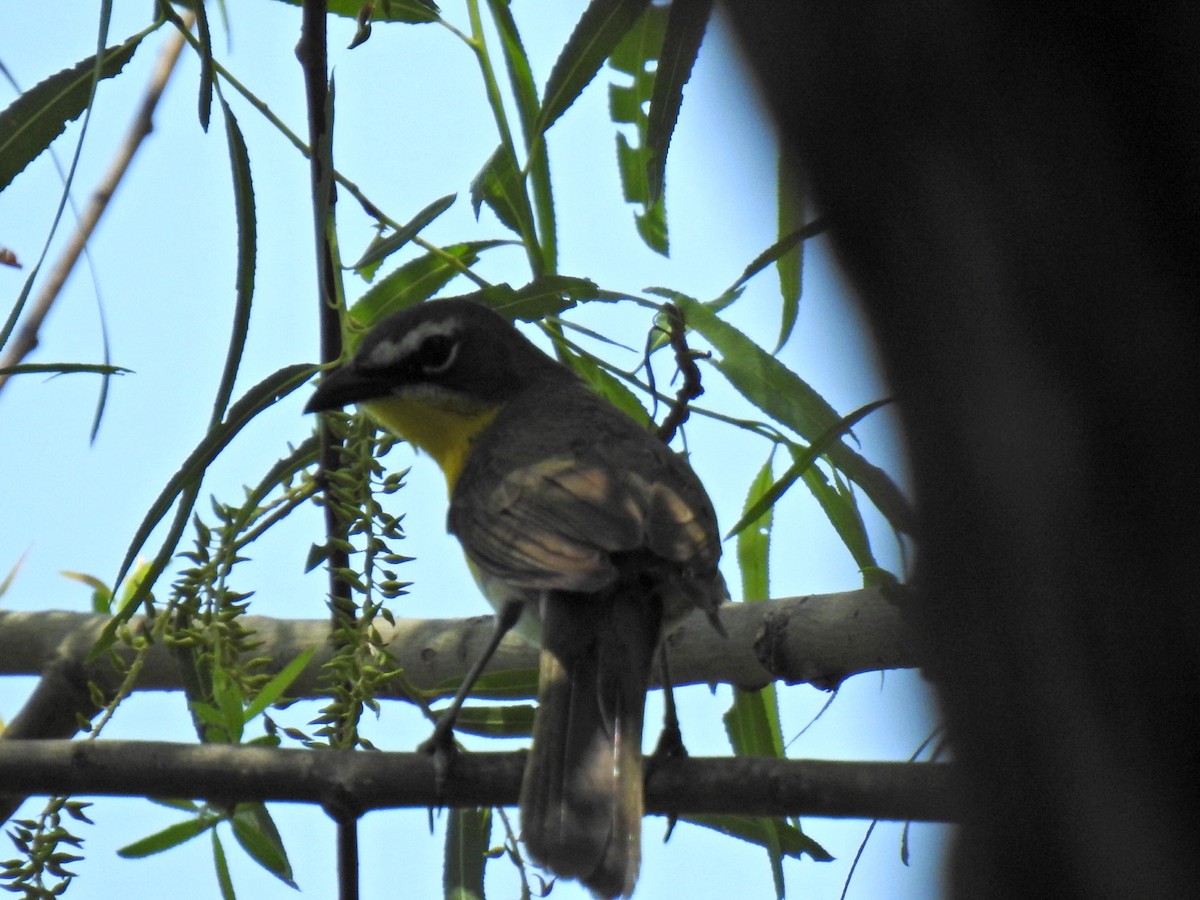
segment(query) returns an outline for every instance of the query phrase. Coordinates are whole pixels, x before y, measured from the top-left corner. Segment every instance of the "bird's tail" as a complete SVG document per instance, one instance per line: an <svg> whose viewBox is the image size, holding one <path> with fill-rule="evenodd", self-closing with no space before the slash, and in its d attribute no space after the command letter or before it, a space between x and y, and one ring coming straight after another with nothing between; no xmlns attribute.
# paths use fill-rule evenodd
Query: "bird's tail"
<svg viewBox="0 0 1200 900"><path fill-rule="evenodd" d="M642 734L646 692L661 629L661 606L641 592L624 590L602 600L595 595L555 594L542 603L542 649L539 682L539 704L520 799L523 838L531 858L558 876L578 879L597 895L607 898L630 895L638 878L643 807Z"/></svg>

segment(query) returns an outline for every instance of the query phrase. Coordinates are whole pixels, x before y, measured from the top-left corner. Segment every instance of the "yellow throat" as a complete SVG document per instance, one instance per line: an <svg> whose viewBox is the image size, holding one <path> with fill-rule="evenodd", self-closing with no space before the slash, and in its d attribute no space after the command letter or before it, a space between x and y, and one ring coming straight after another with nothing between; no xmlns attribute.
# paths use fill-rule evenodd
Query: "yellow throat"
<svg viewBox="0 0 1200 900"><path fill-rule="evenodd" d="M362 404L367 413L388 430L429 454L438 464L446 479L448 492L452 490L471 450L476 436L492 422L500 410L500 406L456 409L421 398L410 397L391 397L368 401Z"/></svg>

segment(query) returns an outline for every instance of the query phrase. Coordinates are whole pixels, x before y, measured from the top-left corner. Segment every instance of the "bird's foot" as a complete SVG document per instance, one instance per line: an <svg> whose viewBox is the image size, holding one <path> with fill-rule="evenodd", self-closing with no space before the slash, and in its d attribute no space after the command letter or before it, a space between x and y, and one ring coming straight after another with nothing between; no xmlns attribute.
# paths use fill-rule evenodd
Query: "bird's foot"
<svg viewBox="0 0 1200 900"><path fill-rule="evenodd" d="M418 752L430 755L433 761L435 777L435 786L438 793L442 793L459 750L453 734L453 718L444 716L438 720L431 736L418 746Z"/></svg>
<svg viewBox="0 0 1200 900"><path fill-rule="evenodd" d="M653 766L679 758L684 758L688 756L688 752L683 742L680 728L677 720L664 722L664 726L655 749L648 759L649 764Z"/></svg>

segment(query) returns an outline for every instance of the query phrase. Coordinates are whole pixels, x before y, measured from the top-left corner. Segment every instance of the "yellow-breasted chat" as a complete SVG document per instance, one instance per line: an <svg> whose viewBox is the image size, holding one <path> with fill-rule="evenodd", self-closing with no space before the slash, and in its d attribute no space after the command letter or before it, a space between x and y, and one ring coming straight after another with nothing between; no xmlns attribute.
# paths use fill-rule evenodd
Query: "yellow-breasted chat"
<svg viewBox="0 0 1200 900"><path fill-rule="evenodd" d="M572 372L539 350L503 317L469 297L428 302L385 318L366 335L353 358L324 377L305 409L312 412L358 403L383 426L435 458L445 475L449 491L448 528L459 540L480 587L499 614L491 650L510 627L541 646L538 706L520 800L522 837L532 858L560 877L578 879L601 897L629 896L638 877L643 806L642 739L644 704L656 651L664 631L695 607L713 619L727 592L717 568L720 545L713 508L701 484L686 462L654 435L592 391ZM454 702L461 703L491 652L473 666ZM434 739L449 739L453 713L440 718Z"/></svg>

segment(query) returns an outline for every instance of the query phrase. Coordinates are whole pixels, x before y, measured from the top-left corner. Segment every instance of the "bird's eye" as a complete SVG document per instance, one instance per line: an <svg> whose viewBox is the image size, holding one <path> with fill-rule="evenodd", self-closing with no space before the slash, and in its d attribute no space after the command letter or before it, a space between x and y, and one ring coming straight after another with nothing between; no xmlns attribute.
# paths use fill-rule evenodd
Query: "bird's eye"
<svg viewBox="0 0 1200 900"><path fill-rule="evenodd" d="M459 342L455 339L446 335L430 335L420 346L418 356L418 365L425 374L434 375L440 374L449 369L457 357Z"/></svg>

